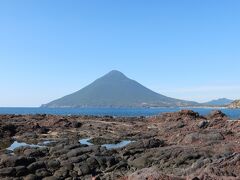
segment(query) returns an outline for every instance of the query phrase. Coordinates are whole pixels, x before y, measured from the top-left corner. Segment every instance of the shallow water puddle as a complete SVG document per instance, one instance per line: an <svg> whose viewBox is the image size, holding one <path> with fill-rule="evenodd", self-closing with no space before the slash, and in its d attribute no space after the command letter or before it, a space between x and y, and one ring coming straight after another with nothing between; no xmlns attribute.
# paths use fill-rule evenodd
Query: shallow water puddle
<svg viewBox="0 0 240 180"><path fill-rule="evenodd" d="M121 148L126 146L132 142L133 142L135 141L126 140L122 140L121 142L114 144L104 144L100 146L105 147L107 148L105 149L114 149ZM79 140L79 141L81 144L90 146L91 145L95 145L91 143L88 141L92 139L88 138L86 138L84 139Z"/></svg>
<svg viewBox="0 0 240 180"><path fill-rule="evenodd" d="M11 146L5 149L12 151L13 151L17 148L22 147L30 147L37 148L44 147L49 144L55 141L44 141L40 143L36 144L28 144L24 142L14 141L11 145ZM126 146L132 142L134 142L135 141L126 140L122 140L121 142L114 144L103 144L102 147L106 147L106 149L114 149L121 148ZM89 138L87 138L79 140L80 144L86 145L90 146L95 144L90 143L89 140L92 140Z"/></svg>
<svg viewBox="0 0 240 180"><path fill-rule="evenodd" d="M16 148L21 147L27 147L25 146L30 147L41 147L43 146L33 144L29 144L22 142L14 141L11 145L11 146L7 148L7 150L14 151Z"/></svg>
<svg viewBox="0 0 240 180"><path fill-rule="evenodd" d="M105 149L114 149L121 148L126 146L132 142L134 141L126 140L121 141L120 143L114 144L103 144L102 146L107 148Z"/></svg>
<svg viewBox="0 0 240 180"><path fill-rule="evenodd" d="M40 143L36 144L28 144L24 142L20 142L16 141L13 142L10 147L6 148L8 150L13 151L17 148L22 147L31 147L36 148L45 147L45 145L47 145L55 141L51 141L47 140L48 141L44 141Z"/></svg>
<svg viewBox="0 0 240 180"><path fill-rule="evenodd" d="M89 138L87 138L79 140L80 144L85 145L89 145L87 146L93 145L95 145L91 143L88 141L92 139Z"/></svg>

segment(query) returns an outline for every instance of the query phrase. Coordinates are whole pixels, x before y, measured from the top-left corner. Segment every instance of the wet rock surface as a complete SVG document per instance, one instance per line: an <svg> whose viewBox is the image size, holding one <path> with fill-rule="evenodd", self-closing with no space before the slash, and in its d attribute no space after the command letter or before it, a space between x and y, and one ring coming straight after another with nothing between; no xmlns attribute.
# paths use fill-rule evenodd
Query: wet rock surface
<svg viewBox="0 0 240 180"><path fill-rule="evenodd" d="M174 179L178 180L187 179L240 179L240 121L230 121L221 111L215 111L205 117L201 116L197 113L187 110L173 113L166 113L158 116L148 117L136 117L132 118L128 117L124 118L107 116L102 117L90 116L65 116L43 115L0 115L0 139L1 143L0 160L0 179L14 179L33 180L43 179L47 180L76 179L120 179L125 180L144 179ZM37 147L18 147L12 152L5 149L15 141L24 142L30 144L37 144L42 142L41 146ZM130 140L133 142L123 147L115 149L108 149L102 146L104 144L116 144L123 140ZM92 145L80 144L79 139L90 138Z"/></svg>

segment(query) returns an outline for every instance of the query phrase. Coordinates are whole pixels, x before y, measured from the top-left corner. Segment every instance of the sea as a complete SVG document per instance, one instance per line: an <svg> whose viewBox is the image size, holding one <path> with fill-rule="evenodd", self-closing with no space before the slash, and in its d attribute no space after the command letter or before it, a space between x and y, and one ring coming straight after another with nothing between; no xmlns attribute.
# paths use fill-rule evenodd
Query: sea
<svg viewBox="0 0 240 180"><path fill-rule="evenodd" d="M147 116L151 116L158 115L162 113L179 111L183 109L189 109L199 113L201 115L206 115L210 113L211 111L216 110L220 110L224 113L231 119L240 119L240 109L212 108L48 108L18 107L0 107L0 114L24 114L22 115L31 114L41 114L62 115L83 115L104 116L119 116L130 117Z"/></svg>

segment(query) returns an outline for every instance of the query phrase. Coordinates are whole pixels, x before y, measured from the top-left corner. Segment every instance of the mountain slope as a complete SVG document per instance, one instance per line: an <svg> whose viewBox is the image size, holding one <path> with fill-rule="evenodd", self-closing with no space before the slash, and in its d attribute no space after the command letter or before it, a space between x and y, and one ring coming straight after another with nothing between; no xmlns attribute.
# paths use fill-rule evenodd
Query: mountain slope
<svg viewBox="0 0 240 180"><path fill-rule="evenodd" d="M234 101L226 98L221 98L219 99L214 100L204 103L204 104L212 106L223 106L228 105Z"/></svg>
<svg viewBox="0 0 240 180"><path fill-rule="evenodd" d="M143 86L137 82L126 77L125 75L118 71L115 70L98 79L89 85L82 89L72 94L68 95L44 105L44 107L129 107L158 106L162 107L177 106L189 106L196 105L199 103L193 102L180 100L172 98L167 97L163 95L157 93Z"/></svg>

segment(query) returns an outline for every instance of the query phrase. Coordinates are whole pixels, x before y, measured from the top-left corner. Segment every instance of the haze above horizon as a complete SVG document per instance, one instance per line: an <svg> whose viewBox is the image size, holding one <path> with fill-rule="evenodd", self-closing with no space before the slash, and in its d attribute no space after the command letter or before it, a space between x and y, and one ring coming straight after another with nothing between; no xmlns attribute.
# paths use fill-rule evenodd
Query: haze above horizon
<svg viewBox="0 0 240 180"><path fill-rule="evenodd" d="M175 98L203 102L219 98L240 99L240 60L240 34L240 20L239 1L212 0L194 1L186 0L154 1L133 0L113 1L107 0L99 1L95 0L91 1L74 1L52 0L35 1L27 0L20 1L14 0L2 0L0 4L0 75L1 79L0 98L0 107L23 106L37 106L76 91L82 88L103 75L114 69L121 71L130 78L135 80L158 93Z"/></svg>

